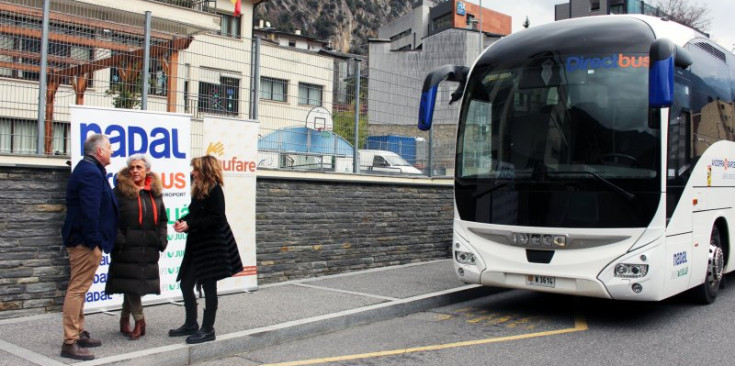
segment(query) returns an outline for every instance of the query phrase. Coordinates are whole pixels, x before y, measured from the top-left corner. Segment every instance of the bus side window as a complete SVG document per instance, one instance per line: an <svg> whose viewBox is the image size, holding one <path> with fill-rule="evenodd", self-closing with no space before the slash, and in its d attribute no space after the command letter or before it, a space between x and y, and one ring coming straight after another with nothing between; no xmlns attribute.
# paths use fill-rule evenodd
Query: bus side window
<svg viewBox="0 0 735 366"><path fill-rule="evenodd" d="M682 110L677 118L673 119L669 128L669 149L668 164L669 172L668 176L670 180L687 174L690 167L692 158L691 151L691 123L690 112L687 110Z"/></svg>

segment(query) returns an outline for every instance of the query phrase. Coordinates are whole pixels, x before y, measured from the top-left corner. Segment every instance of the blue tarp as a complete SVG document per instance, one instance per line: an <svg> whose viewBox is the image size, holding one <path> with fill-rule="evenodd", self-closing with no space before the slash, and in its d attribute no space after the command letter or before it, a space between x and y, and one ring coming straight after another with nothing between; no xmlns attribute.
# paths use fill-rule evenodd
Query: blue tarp
<svg viewBox="0 0 735 366"><path fill-rule="evenodd" d="M310 154L349 156L353 156L353 148L351 144L338 135L330 131L319 131L305 127L289 127L277 130L259 139L258 148L261 151L271 151Z"/></svg>
<svg viewBox="0 0 735 366"><path fill-rule="evenodd" d="M413 165L416 163L416 138L409 136L387 135L385 136L368 136L366 140L366 149L383 150L391 151L396 153Z"/></svg>

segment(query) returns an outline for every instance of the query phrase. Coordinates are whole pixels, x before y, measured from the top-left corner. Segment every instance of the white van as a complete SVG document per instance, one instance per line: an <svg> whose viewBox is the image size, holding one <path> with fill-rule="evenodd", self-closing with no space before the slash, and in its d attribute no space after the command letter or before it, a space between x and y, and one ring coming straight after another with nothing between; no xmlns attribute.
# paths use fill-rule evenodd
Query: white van
<svg viewBox="0 0 735 366"><path fill-rule="evenodd" d="M360 170L369 172L385 174L423 174L420 170L414 167L407 161L399 155L393 152L384 150L363 150L359 150L360 166Z"/></svg>

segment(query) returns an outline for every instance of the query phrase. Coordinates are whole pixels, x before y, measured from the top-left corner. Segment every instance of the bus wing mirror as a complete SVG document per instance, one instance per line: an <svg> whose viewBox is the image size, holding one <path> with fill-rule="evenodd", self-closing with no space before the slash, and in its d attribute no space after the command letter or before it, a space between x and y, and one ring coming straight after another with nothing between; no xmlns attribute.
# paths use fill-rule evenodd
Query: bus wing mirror
<svg viewBox="0 0 735 366"><path fill-rule="evenodd" d="M674 88L674 73L675 67L688 68L692 63L692 58L688 52L667 39L658 39L652 43L649 53L649 106L653 108L669 107L673 104Z"/></svg>
<svg viewBox="0 0 735 366"><path fill-rule="evenodd" d="M445 80L459 82L459 86L452 95L452 99L450 100L450 104L460 99L462 95L466 81L467 76L469 72L469 68L464 66L450 65L445 65L431 71L426 77L423 85L419 109L418 128L423 131L427 131L431 128L438 87L441 82Z"/></svg>

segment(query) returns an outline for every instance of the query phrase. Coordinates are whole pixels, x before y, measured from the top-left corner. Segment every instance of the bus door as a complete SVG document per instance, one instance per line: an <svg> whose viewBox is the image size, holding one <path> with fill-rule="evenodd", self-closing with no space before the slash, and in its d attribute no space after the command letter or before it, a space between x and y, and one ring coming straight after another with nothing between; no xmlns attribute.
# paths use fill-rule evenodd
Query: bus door
<svg viewBox="0 0 735 366"><path fill-rule="evenodd" d="M682 292L688 288L691 274L691 267L693 252L693 222L694 218L691 198L683 198L693 167L693 156L692 144L696 142L692 132L692 122L690 106L691 84L686 70L677 68L675 78L674 101L669 111L667 155L666 187L667 229L665 266L667 275L665 280L669 283L664 287L670 294ZM701 192L695 192L700 188L690 187L694 198Z"/></svg>

